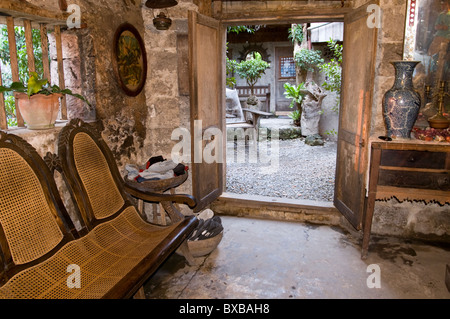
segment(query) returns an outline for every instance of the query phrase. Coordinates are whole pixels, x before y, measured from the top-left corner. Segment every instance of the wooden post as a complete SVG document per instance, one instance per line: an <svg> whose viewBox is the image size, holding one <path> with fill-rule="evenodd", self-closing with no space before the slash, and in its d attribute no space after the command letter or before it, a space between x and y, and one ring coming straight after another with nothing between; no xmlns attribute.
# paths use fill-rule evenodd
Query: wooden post
<svg viewBox="0 0 450 319"><path fill-rule="evenodd" d="M65 89L64 69L63 62L62 44L61 35L61 30L59 25L55 25L55 38L57 57L58 74L59 82L59 86L62 90ZM67 120L67 107L65 95L61 98L61 119L63 120Z"/></svg>
<svg viewBox="0 0 450 319"><path fill-rule="evenodd" d="M35 66L35 62L33 49L32 30L31 21L26 19L23 20L24 24L25 36L27 55L28 63L28 68L29 72L34 72L36 71Z"/></svg>
<svg viewBox="0 0 450 319"><path fill-rule="evenodd" d="M51 85L51 76L49 60L48 53L48 45L47 28L45 24L40 24L40 28L41 44L42 52L43 72L44 78L46 78L47 79L49 84Z"/></svg>
<svg viewBox="0 0 450 319"><path fill-rule="evenodd" d="M12 77L13 82L18 82L20 81L19 77L19 73L17 53L15 34L14 25L14 19L11 17L6 17L7 23L7 29L9 46ZM18 101L16 98L15 100L17 123L19 127L24 127L24 121L22 116L20 113L18 106Z"/></svg>
<svg viewBox="0 0 450 319"><path fill-rule="evenodd" d="M4 130L8 129L7 122L5 106L4 94L2 93L0 93L0 128ZM2 84L2 77L0 76L0 87ZM0 65L0 75L1 75L1 63Z"/></svg>

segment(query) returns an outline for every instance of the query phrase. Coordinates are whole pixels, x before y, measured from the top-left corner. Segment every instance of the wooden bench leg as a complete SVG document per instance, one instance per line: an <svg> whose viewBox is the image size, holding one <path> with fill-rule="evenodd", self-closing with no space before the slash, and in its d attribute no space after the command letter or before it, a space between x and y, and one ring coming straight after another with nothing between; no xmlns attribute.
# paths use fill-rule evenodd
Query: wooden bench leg
<svg viewBox="0 0 450 319"><path fill-rule="evenodd" d="M146 299L144 288L143 285L136 293L133 297L133 299Z"/></svg>
<svg viewBox="0 0 450 319"><path fill-rule="evenodd" d="M446 265L445 282L446 286L448 291L450 292L450 264L448 264Z"/></svg>

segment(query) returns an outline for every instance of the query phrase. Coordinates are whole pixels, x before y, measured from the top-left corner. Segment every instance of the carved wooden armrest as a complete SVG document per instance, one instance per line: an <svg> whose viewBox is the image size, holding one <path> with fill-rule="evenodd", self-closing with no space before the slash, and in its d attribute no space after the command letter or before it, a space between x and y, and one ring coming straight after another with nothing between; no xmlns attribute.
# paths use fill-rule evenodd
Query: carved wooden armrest
<svg viewBox="0 0 450 319"><path fill-rule="evenodd" d="M126 192L132 196L144 201L151 202L159 202L168 214L173 223L181 220L185 218L185 217L179 210L174 207L173 203L184 204L193 209L197 204L196 200L193 196L186 194L164 194L156 193L148 191L125 182L124 187L125 192Z"/></svg>
<svg viewBox="0 0 450 319"><path fill-rule="evenodd" d="M197 203L195 198L193 196L186 194L160 194L142 190L135 187L129 184L125 183L124 186L125 191L136 198L151 202L157 202L168 201L188 205L191 209L195 207Z"/></svg>

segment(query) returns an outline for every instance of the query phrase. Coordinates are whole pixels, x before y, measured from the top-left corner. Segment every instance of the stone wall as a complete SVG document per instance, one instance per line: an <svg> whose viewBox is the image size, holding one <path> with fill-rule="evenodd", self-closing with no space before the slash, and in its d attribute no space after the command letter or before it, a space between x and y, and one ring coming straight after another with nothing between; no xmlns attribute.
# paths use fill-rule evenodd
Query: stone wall
<svg viewBox="0 0 450 319"><path fill-rule="evenodd" d="M153 12L144 6L145 0L112 0L108 1L88 0L70 0L66 3L80 5L82 29L62 30L64 65L66 82L73 91L85 95L95 108L84 110L69 103L68 112L69 118L80 117L90 121L99 121L103 137L113 152L120 169L125 174L124 166L128 163L144 164L151 156L160 155L170 158L171 147L177 143L171 141L171 134L174 128L181 126L189 127L189 96L185 93L180 95L178 91L178 68L177 64L179 56L177 46L178 35L184 35L187 40L187 9L198 9L191 1L180 1L178 6L168 10L174 24L168 31L157 31L152 24ZM126 22L132 24L138 31L144 40L148 63L148 72L145 86L141 93L135 97L127 96L120 87L114 72L112 56L114 34L119 26ZM39 132L17 131L20 135L31 139L32 144L45 156L46 149L54 153L55 149L54 143L60 128ZM28 2L52 11L59 11L58 0L29 0ZM189 181L179 190L191 194L191 186ZM55 52L50 51L51 57L54 64ZM63 191L66 201L69 196L67 192ZM78 53L81 59L72 58ZM187 54L183 65L187 66ZM186 51L188 42L183 42ZM57 76L53 73L56 81Z"/></svg>
<svg viewBox="0 0 450 319"><path fill-rule="evenodd" d="M128 161L140 162L149 155L144 141L147 135L146 122L148 111L145 102L145 91L134 97L127 96L119 85L114 72L112 56L114 34L118 27L125 22L131 23L144 38L144 23L141 11L141 0L117 0L107 1L81 0L71 0L66 3L79 5L81 10L81 20L83 27L62 32L63 42L65 39L65 54L78 50L82 58L78 62L65 56L66 81L81 79L81 83L75 84L73 88L77 91L86 95L94 106L95 110L80 110L68 108L68 116L73 117L82 117L88 120L100 120L104 128L103 135L113 151L120 166L124 166ZM29 0L28 2L53 11L59 11L58 0Z"/></svg>
<svg viewBox="0 0 450 319"><path fill-rule="evenodd" d="M152 20L159 12L158 8L154 10L143 7L142 12L144 23L144 38L148 60L148 75L145 90L146 99L145 103L148 113L145 123L147 134L144 143L147 152L150 156L161 155L170 160L172 148L178 143L179 136L175 136L173 141L171 138L173 130L180 127L190 130L190 111L188 65L188 44L187 40L188 32L188 10L197 11L197 6L189 0L179 0L178 5L167 9L167 13L172 20L172 26L167 30L157 30L154 26ZM191 176L188 180L176 191L192 194Z"/></svg>

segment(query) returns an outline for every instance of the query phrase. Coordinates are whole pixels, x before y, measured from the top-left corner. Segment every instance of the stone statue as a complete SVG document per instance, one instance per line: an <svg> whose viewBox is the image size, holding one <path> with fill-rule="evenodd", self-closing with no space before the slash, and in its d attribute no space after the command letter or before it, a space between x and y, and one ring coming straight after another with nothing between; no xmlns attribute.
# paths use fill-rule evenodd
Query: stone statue
<svg viewBox="0 0 450 319"><path fill-rule="evenodd" d="M321 105L323 100L327 95L325 92L326 91L314 82L307 82L303 91L304 97L302 103L302 112L301 121L302 135L307 136L319 134L319 125Z"/></svg>

